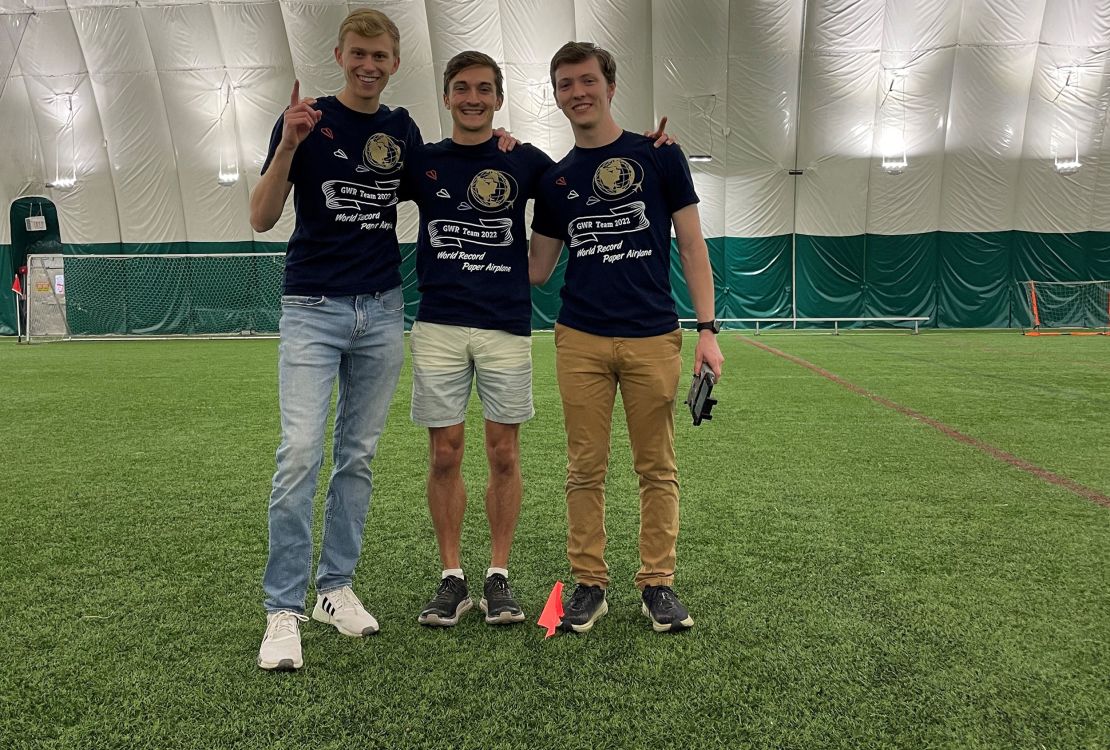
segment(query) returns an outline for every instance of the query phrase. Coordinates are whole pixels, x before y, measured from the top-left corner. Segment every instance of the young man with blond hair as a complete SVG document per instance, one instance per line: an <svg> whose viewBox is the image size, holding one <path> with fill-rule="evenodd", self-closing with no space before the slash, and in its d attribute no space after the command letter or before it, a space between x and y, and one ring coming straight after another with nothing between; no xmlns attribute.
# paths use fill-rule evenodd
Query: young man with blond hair
<svg viewBox="0 0 1110 750"><path fill-rule="evenodd" d="M650 139L622 130L609 109L616 90L616 65L610 53L590 43L569 42L556 53L549 66L557 104L572 125L576 146L541 181L532 228L530 279L541 284L550 276L565 243L569 254L556 333L557 377L563 404L568 453L566 492L568 515L568 557L576 583L562 623L562 629L586 633L607 610L608 567L605 562L604 494L614 401L618 388L624 404L635 470L639 478L641 564L635 580L641 592L641 610L656 631L681 631L693 626L693 619L673 590L679 520L679 494L674 443L674 413L681 362L682 336L670 287L670 228L674 226L682 267L697 316L699 336L694 355L695 373L707 364L719 379L723 358L716 339L713 280L689 168L677 145L653 150Z"/></svg>
<svg viewBox="0 0 1110 750"><path fill-rule="evenodd" d="M397 196L405 161L423 145L418 128L404 108L392 109L380 103L381 94L399 64L399 32L393 22L378 10L354 10L341 24L334 56L344 74L344 87L337 95L303 100L294 81L290 104L274 127L262 176L251 195L251 226L259 233L273 228L292 189L297 222L288 246L280 323L279 388L282 434L269 504L269 554L263 581L268 624L257 658L262 669L291 670L303 666L300 632L311 567L313 503L333 385L338 381L333 453L334 464L327 491L319 562L315 578L317 597L311 618L332 625L344 635L358 637L377 633L379 626L351 588L373 487L371 465L403 360L403 303L398 242L395 229Z"/></svg>

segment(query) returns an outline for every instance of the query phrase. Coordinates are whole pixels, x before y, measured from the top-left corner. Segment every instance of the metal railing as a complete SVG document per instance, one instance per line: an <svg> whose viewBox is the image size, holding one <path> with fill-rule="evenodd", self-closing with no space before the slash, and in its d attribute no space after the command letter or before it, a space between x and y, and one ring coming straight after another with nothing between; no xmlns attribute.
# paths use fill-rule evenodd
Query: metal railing
<svg viewBox="0 0 1110 750"><path fill-rule="evenodd" d="M843 322L913 322L913 335L919 334L919 324L929 320L929 316L881 316L877 317L777 317L755 318L722 318L718 319L722 324L731 322L744 323L755 323L755 335L760 335L760 323L789 323L796 329L798 323L833 323L833 335L839 335L839 324ZM691 318L679 319L680 324L687 323L695 323L696 319Z"/></svg>

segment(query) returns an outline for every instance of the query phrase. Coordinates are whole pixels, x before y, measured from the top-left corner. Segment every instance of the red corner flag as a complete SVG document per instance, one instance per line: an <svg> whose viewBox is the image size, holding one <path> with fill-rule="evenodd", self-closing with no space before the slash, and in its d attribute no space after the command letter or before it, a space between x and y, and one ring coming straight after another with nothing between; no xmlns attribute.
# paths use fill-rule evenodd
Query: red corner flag
<svg viewBox="0 0 1110 750"><path fill-rule="evenodd" d="M564 610L561 598L563 587L562 581L557 580L537 621L537 625L547 628L545 639L554 635L562 620Z"/></svg>
<svg viewBox="0 0 1110 750"><path fill-rule="evenodd" d="M24 296L19 275L17 274L14 278L11 289L15 294L22 298Z"/></svg>

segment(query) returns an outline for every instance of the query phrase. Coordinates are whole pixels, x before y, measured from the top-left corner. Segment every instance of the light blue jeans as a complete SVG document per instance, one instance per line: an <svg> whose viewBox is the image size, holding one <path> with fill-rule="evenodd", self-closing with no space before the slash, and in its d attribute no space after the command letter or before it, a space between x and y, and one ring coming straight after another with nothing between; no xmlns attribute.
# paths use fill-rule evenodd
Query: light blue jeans
<svg viewBox="0 0 1110 750"><path fill-rule="evenodd" d="M280 324L279 392L282 432L269 506L269 554L263 581L266 611L288 610L303 613L311 567L313 503L323 452L324 434L334 382L339 377L333 448L334 466L327 491L321 549L316 578L317 592L350 585L361 549L362 535L372 492L371 462L385 423L403 360L403 297L400 287L379 294L339 297L283 296Z"/></svg>

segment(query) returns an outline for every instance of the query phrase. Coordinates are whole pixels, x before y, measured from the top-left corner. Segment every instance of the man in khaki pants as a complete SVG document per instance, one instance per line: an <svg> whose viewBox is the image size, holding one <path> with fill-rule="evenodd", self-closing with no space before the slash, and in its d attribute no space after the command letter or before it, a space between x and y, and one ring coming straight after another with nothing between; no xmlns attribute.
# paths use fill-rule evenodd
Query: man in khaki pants
<svg viewBox="0 0 1110 750"><path fill-rule="evenodd" d="M719 379L723 358L717 342L712 272L696 206L698 200L684 155L676 145L653 150L650 139L623 130L613 119L609 105L616 89L615 63L610 53L589 43L569 42L558 51L549 66L557 104L571 123L577 146L543 176L536 201L530 256L530 279L534 285L547 281L565 243L569 254L556 333L557 373L563 404L568 446L568 556L576 583L562 623L563 629L586 633L608 609L604 594L610 579L605 561L604 486L608 464L612 411L618 387L624 403L640 497L640 567L635 580L642 593L642 611L657 632L686 630L694 621L672 589L679 524L679 497L674 442L674 411L681 366L682 337L670 288L670 230L673 223L683 270L699 322L694 368L707 364Z"/></svg>

